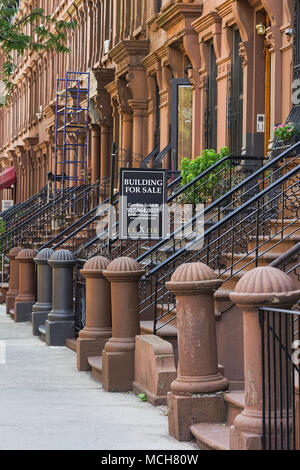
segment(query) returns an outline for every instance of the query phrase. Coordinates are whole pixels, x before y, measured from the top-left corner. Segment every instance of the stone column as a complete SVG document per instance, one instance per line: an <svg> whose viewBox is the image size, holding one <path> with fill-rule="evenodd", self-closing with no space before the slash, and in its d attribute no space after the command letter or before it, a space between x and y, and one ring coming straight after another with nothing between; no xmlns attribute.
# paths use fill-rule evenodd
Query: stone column
<svg viewBox="0 0 300 470"><path fill-rule="evenodd" d="M33 260L36 254L33 250L29 249L25 249L19 252L16 258L19 263L19 291L18 295L15 300L14 311L14 318L15 322L24 322L31 321L32 308L35 302L36 298L35 271L35 265Z"/></svg>
<svg viewBox="0 0 300 470"><path fill-rule="evenodd" d="M259 318L259 308L264 307L290 309L300 297L300 291L296 291L296 286L288 275L273 267L262 267L251 270L243 276L236 286L235 292L230 295L232 301L236 303L243 311L244 337L244 365L245 387L245 407L242 413L237 416L234 422L234 426L230 429L230 449L235 450L262 450L262 424L263 420L262 405L262 345L261 330Z"/></svg>
<svg viewBox="0 0 300 470"><path fill-rule="evenodd" d="M121 143L121 149L119 149L119 165L125 167L129 166L130 168L132 153L133 131L133 117L132 110L129 108L121 107L120 110L122 131L121 136L122 134Z"/></svg>
<svg viewBox="0 0 300 470"><path fill-rule="evenodd" d="M101 356L106 343L111 336L112 332L110 289L109 283L103 275L103 271L109 266L110 260L100 256L91 259L85 263L84 267L81 273L86 278L86 327L79 333L79 337L77 341L77 368L81 371L92 370L88 363L88 357Z"/></svg>
<svg viewBox="0 0 300 470"><path fill-rule="evenodd" d="M19 263L16 259L17 255L22 251L23 247L15 247L10 250L8 255L10 262L10 270L9 285L9 289L6 296L6 313L9 314L11 313L14 314L14 303L19 291Z"/></svg>
<svg viewBox="0 0 300 470"><path fill-rule="evenodd" d="M91 149L92 155L92 184L99 180L100 178L100 130L98 125L96 124L92 124L91 126L92 142L92 151Z"/></svg>
<svg viewBox="0 0 300 470"><path fill-rule="evenodd" d="M187 441L191 440L190 425L198 423L212 423L225 421L226 415L226 409L222 392L228 388L228 381L219 372L218 363L214 303L214 293L221 286L222 282L209 267L202 263L182 264L174 273L170 282L166 283L167 288L176 295L176 303L178 334L179 362L177 379L171 385L171 392L168 398L169 412L169 433L179 441Z"/></svg>
<svg viewBox="0 0 300 470"><path fill-rule="evenodd" d="M134 377L135 336L140 334L140 324L138 302L138 287L139 281L145 272L139 264L134 259L125 257L116 259L110 263L107 270L102 273L111 283L112 319L112 333L113 337L106 343L102 356L103 360L102 379L102 383L105 390L119 392L129 392L132 388Z"/></svg>
<svg viewBox="0 0 300 470"><path fill-rule="evenodd" d="M32 309L32 327L34 336L39 336L39 327L45 324L49 313L52 307L52 271L51 267L48 263L49 260L54 253L53 249L49 249L45 249L40 251L37 256L34 260L37 266L37 301L34 305Z"/></svg>
<svg viewBox="0 0 300 470"><path fill-rule="evenodd" d="M141 101L133 100L129 100L130 105L133 110L133 124L132 147L132 151L133 155L132 162L132 167L139 167L145 156L146 151L147 131L146 123L147 111L147 100L139 100Z"/></svg>
<svg viewBox="0 0 300 470"><path fill-rule="evenodd" d="M106 126L102 125L101 126L101 178L107 177L110 176L110 153L111 149L109 149L109 146L110 128Z"/></svg>
<svg viewBox="0 0 300 470"><path fill-rule="evenodd" d="M52 268L52 309L46 321L46 344L53 346L64 346L66 339L74 337L74 321L75 317L73 307L73 270L76 263L76 260L71 252L67 250L58 250L50 257L49 264Z"/></svg>

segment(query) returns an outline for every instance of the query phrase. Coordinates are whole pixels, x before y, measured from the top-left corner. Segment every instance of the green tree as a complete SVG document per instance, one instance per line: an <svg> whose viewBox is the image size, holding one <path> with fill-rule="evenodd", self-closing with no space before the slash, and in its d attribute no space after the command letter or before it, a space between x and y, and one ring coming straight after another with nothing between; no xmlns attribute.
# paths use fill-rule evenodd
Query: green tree
<svg viewBox="0 0 300 470"><path fill-rule="evenodd" d="M15 0L0 0L0 40L1 54L4 60L1 72L1 79L5 86L8 96L14 86L12 78L15 69L15 65L13 59L13 51L17 52L18 55L22 55L27 50L39 51L46 50L53 50L63 53L69 52L67 45L67 31L76 28L76 21L64 21L58 20L52 15L46 15L43 9L39 8L32 8L30 12L26 14L18 14L19 8L19 1ZM26 27L29 23L30 28Z"/></svg>

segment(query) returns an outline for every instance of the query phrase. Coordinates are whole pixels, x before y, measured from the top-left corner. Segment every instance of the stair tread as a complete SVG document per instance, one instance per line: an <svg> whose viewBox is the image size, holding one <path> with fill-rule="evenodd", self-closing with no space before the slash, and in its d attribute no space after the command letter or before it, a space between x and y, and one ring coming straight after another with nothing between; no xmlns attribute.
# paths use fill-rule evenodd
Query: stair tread
<svg viewBox="0 0 300 470"><path fill-rule="evenodd" d="M102 372L102 356L93 356L88 358L88 363L92 369L98 370L98 371Z"/></svg>
<svg viewBox="0 0 300 470"><path fill-rule="evenodd" d="M199 424L195 424L190 427L191 432L198 442L202 443L209 448L222 451L230 449L229 436L229 426L222 424L213 424L201 423Z"/></svg>
<svg viewBox="0 0 300 470"><path fill-rule="evenodd" d="M178 332L178 328L174 326L169 324L162 326L165 325L161 322L157 322L157 328L163 327L162 328L158 330L157 334L162 337L177 336ZM154 322L152 321L142 321L141 324L141 328L147 331L148 329L151 335L153 332L154 326Z"/></svg>
<svg viewBox="0 0 300 470"><path fill-rule="evenodd" d="M229 404L234 406L242 411L245 407L245 391L243 390L241 391L236 391L228 392L224 394L224 400Z"/></svg>
<svg viewBox="0 0 300 470"><path fill-rule="evenodd" d="M46 329L45 325L41 325L40 327L39 325L39 332L44 335L46 334Z"/></svg>

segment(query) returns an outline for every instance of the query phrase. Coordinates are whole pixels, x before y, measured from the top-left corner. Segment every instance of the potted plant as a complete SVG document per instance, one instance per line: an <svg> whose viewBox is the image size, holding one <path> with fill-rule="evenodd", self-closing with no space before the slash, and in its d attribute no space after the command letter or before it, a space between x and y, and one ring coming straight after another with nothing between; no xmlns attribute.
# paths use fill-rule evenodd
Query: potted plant
<svg viewBox="0 0 300 470"><path fill-rule="evenodd" d="M298 135L295 123L290 122L288 123L279 125L274 127L274 131L275 137L277 137L278 138L280 142L287 143L287 141L295 140L295 137L298 136Z"/></svg>
<svg viewBox="0 0 300 470"><path fill-rule="evenodd" d="M273 148L273 152L275 156L280 154L281 152L290 147L298 141L299 137L299 131L296 126L295 122L289 122L287 123L283 123L279 125L274 127L274 132L275 140Z"/></svg>

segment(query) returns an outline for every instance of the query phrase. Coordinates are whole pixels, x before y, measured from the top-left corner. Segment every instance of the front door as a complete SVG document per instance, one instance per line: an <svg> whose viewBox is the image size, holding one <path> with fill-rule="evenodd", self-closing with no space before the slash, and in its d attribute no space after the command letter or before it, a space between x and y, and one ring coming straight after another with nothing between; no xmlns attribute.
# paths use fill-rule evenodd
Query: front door
<svg viewBox="0 0 300 470"><path fill-rule="evenodd" d="M192 159L192 132L193 124L192 101L192 85L188 79L173 79L172 83L171 128L171 155L170 170L179 170L181 159L185 157Z"/></svg>

